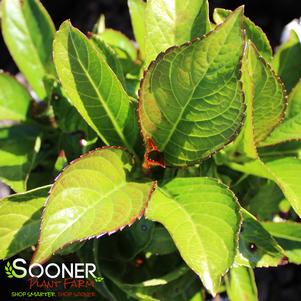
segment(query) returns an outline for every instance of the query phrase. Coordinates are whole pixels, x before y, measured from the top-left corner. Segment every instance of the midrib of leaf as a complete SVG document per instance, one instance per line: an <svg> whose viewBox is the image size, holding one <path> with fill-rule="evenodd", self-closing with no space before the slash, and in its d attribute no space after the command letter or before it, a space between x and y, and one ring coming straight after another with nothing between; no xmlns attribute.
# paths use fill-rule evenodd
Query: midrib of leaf
<svg viewBox="0 0 301 301"><path fill-rule="evenodd" d="M208 65L201 79L195 85L192 91L191 92L190 96L185 104L182 108L180 113L176 121L172 127L170 132L169 134L160 148L161 151L164 151L165 148L174 134L174 133L184 114L191 101L196 89L200 84L206 75L211 66L211 65L219 54L222 48L225 44L229 37L229 35L227 35L224 40L222 44L221 43L217 53L212 59ZM171 88L171 90L177 102L179 103L178 99L174 92L173 88L173 84L171 80L171 73L172 69L170 66L169 71L169 81ZM171 63L171 67L177 56L187 49L184 47L182 51L179 52ZM213 31L207 35L207 37L211 34L215 33ZM153 72L152 77L154 76L155 72ZM231 30L234 26L234 23L231 28ZM194 41L201 41L198 39Z"/></svg>
<svg viewBox="0 0 301 301"><path fill-rule="evenodd" d="M133 147L128 142L122 131L111 112L99 91L99 90L93 79L91 77L88 71L85 67L80 59L77 49L76 49L70 28L69 29L69 35L71 39L73 46L75 52L78 59L78 61L82 69L89 80L101 103L109 117L114 127L114 128L125 145L134 155L135 153ZM98 130L99 134L106 144L109 145L108 141L103 136ZM116 75L112 72L112 77L116 77L115 78L119 83L119 80ZM104 60L97 54L98 59L102 61L105 64ZM112 84L112 80L110 86L110 91L109 95L111 94ZM87 48L86 48L88 56L88 59L90 62L89 57L89 52ZM122 90L123 89L122 85L120 85Z"/></svg>
<svg viewBox="0 0 301 301"><path fill-rule="evenodd" d="M94 209L99 203L102 200L107 198L118 190L119 190L125 186L126 186L126 182L124 182L122 183L106 194L102 196L99 200L90 206L86 207L84 211L80 214L77 217L73 222L61 230L61 234L56 237L55 240L52 241L52 245L53 245L59 240L66 230L70 228L76 223L85 215L87 214L87 213L90 209ZM44 250L42 254L47 254L48 249L49 250L51 250L51 245L50 245L45 249ZM80 189L88 190L92 191L94 193L99 194L98 192L90 189L84 188L83 187ZM112 220L110 219L111 220L107 222L107 224ZM113 206L115 205L113 204L112 204Z"/></svg>

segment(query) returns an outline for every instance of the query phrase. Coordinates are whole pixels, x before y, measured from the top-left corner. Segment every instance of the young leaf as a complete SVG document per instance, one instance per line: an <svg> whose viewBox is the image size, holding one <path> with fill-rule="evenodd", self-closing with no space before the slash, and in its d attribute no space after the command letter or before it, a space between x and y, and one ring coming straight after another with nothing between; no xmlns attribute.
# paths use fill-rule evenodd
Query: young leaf
<svg viewBox="0 0 301 301"><path fill-rule="evenodd" d="M226 288L228 297L232 301L258 301L258 296L254 273L252 269L250 268L240 266L232 267L229 273L225 278Z"/></svg>
<svg viewBox="0 0 301 301"><path fill-rule="evenodd" d="M264 228L275 238L282 247L284 249L285 253L288 257L290 263L301 264L301 223L286 222L276 223L269 222L265 222L267 223L263 223Z"/></svg>
<svg viewBox="0 0 301 301"><path fill-rule="evenodd" d="M273 54L271 46L265 34L261 28L253 23L249 18L245 17L244 16L243 21L244 28L246 31L246 35L248 39L252 41L260 53L264 58L266 61L270 62ZM222 23L231 13L231 11L229 10L224 9L220 8L216 8L214 11L213 16L214 21L218 24Z"/></svg>
<svg viewBox="0 0 301 301"><path fill-rule="evenodd" d="M50 186L46 186L23 193L12 195L4 199L0 200L0 259L3 260L9 258L29 247L37 243L40 220L42 208L48 194Z"/></svg>
<svg viewBox="0 0 301 301"><path fill-rule="evenodd" d="M214 179L206 178L176 178L168 183L162 188L156 190L150 202L145 214L148 219L162 223L166 228L172 237L180 253L184 260L193 271L198 274L206 288L213 294L216 293L220 283L220 278L227 270L232 265L236 251L237 245L237 237L240 225L239 205L235 196L228 188Z"/></svg>
<svg viewBox="0 0 301 301"><path fill-rule="evenodd" d="M206 36L191 43L187 43L179 47L172 48L159 56L156 61L152 63L146 73L141 85L140 91L139 108L140 122L145 140L152 139L160 152L164 152L166 164L176 166L183 166L197 162L209 156L234 139L241 126L245 107L243 101L240 81L240 60L243 49L243 38L241 30L241 20L243 12L241 8L233 13L225 22Z"/></svg>
<svg viewBox="0 0 301 301"><path fill-rule="evenodd" d="M210 25L207 0L189 0L185 1L179 0L148 0L145 13L145 38L146 66L161 52L174 45L180 45L197 37L199 37L207 33L210 29Z"/></svg>
<svg viewBox="0 0 301 301"><path fill-rule="evenodd" d="M290 39L279 48L274 57L273 62L273 66L278 75L280 76L284 83L289 93L294 86L295 86L301 77L301 60L295 58L301 57L301 46L300 41L298 36L293 29L290 33Z"/></svg>
<svg viewBox="0 0 301 301"><path fill-rule="evenodd" d="M41 142L36 129L28 125L16 125L14 126L0 129L0 180L12 188L16 192L22 192L26 190L26 186L27 180L37 153L38 153L40 146L40 142Z"/></svg>
<svg viewBox="0 0 301 301"><path fill-rule="evenodd" d="M126 226L131 224L138 218L142 216L153 188L153 183L133 182L133 173L132 158L123 150L116 148L104 148L88 153L68 166L58 178L51 190L49 198L42 219L41 230L38 248L33 258L33 262L44 262L55 252L67 244L75 241L87 239L93 237L98 237L107 233L111 234Z"/></svg>
<svg viewBox="0 0 301 301"><path fill-rule="evenodd" d="M243 222L239 242L239 254L235 260L237 264L242 265L249 267L261 267L278 266L282 261L284 256L284 252L282 249L274 239L252 215L245 210L242 210L243 216Z"/></svg>
<svg viewBox="0 0 301 301"><path fill-rule="evenodd" d="M142 0L128 0L128 5L131 18L131 21L134 33L136 40L138 43L142 58L144 58L145 54L145 14L146 4L147 3Z"/></svg>
<svg viewBox="0 0 301 301"><path fill-rule="evenodd" d="M138 126L135 114L135 107L124 90L119 80L103 58L88 39L80 32L71 25L67 20L62 25L56 35L54 46L54 59L58 74L63 87L67 95L82 116L86 121L97 133L107 145L123 145L133 152L133 148L138 136Z"/></svg>
<svg viewBox="0 0 301 301"><path fill-rule="evenodd" d="M53 22L39 0L2 0L2 30L4 39L7 46L17 65L28 81L33 89L41 99L45 99L47 95L48 89L44 81L46 76L55 75L55 72L52 60L52 46L55 30Z"/></svg>
<svg viewBox="0 0 301 301"><path fill-rule="evenodd" d="M24 121L26 118L30 103L31 99L30 95L24 87L16 80L11 76L4 73L0 73L0 120L5 120Z"/></svg>

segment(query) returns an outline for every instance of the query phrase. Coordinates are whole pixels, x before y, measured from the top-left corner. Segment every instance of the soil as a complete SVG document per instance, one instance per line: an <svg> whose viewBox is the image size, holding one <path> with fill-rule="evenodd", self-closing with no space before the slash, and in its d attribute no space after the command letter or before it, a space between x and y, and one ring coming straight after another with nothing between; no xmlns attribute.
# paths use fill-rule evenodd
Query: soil
<svg viewBox="0 0 301 301"><path fill-rule="evenodd" d="M49 12L55 23L57 28L65 19L70 19L73 24L84 32L91 31L100 14L105 14L107 27L111 27L121 31L130 37L133 38L126 0L41 0ZM253 20L258 25L262 27L271 42L273 49L279 44L281 32L283 27L294 18L299 18L301 14L300 5L300 0L276 0L272 1L262 0L210 0L211 12L216 7L221 7L229 9L233 9L241 5L245 4L245 14ZM301 300L301 268L294 265L290 265L281 267L269 269L256 269L256 279L258 286L260 301L294 301ZM0 43L1 58L0 63L0 68L10 72L14 74L18 72L17 68L13 62L1 38Z"/></svg>

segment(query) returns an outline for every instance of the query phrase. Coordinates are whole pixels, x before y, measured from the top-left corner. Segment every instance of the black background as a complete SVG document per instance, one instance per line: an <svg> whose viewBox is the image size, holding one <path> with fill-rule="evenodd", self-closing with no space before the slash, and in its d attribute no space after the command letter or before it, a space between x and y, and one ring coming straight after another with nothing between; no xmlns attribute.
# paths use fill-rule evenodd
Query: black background
<svg viewBox="0 0 301 301"><path fill-rule="evenodd" d="M111 27L121 31L130 37L133 38L127 6L126 0L42 0L42 2L49 12L55 23L57 28L65 19L71 19L73 24L84 32L91 31L100 14L105 14L106 18L107 27ZM293 19L301 16L301 0L247 0L243 1L237 0L209 0L211 13L215 7L220 7L232 9L244 4L245 6L245 14L253 20L257 25L261 26L266 33L274 49L279 44L282 27ZM282 267L256 270L256 279L258 286L260 301L296 301L301 300L301 268L292 265ZM0 42L0 68L13 73L17 73L18 71L9 54L1 37ZM13 281L7 281L3 282L3 271L0 271L2 284L0 287L0 300L5 299L3 292L4 285L12 285ZM3 270L3 263L0 263L0 269Z"/></svg>

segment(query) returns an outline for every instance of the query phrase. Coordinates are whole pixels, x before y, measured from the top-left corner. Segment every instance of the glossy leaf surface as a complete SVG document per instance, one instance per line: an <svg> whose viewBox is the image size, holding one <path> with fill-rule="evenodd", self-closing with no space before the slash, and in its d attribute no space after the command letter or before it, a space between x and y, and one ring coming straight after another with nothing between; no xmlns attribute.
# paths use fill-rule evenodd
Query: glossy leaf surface
<svg viewBox="0 0 301 301"><path fill-rule="evenodd" d="M244 110L243 96L240 81L240 60L243 48L243 38L241 32L242 9L238 9L221 25L205 37L179 47L175 47L160 55L147 71L143 80L140 91L139 110L141 126L145 140L152 139L160 152L164 152L166 165L181 166L194 163L209 156L234 139L241 126Z"/></svg>
<svg viewBox="0 0 301 301"><path fill-rule="evenodd" d="M142 216L153 188L153 183L133 182L131 171L133 170L132 162L132 158L124 151L120 149L108 148L104 148L88 153L68 166L62 173L56 181L51 191L42 219L41 231L38 248L33 260L35 262L43 262L49 258L53 253L67 244L72 242L115 232L124 227L131 224L138 218Z"/></svg>
<svg viewBox="0 0 301 301"><path fill-rule="evenodd" d="M150 202L146 212L146 217L152 220L162 223L168 231L173 239L183 259L194 272L198 274L206 288L212 293L215 294L219 286L221 277L232 264L236 253L237 241L237 236L240 225L240 221L239 206L233 193L225 186L214 179L206 178L176 178L168 183L162 188L158 188L154 194Z"/></svg>

